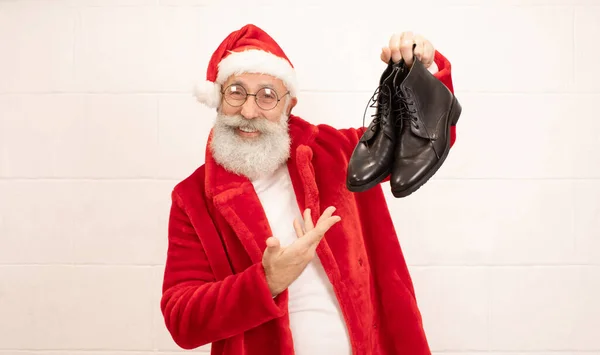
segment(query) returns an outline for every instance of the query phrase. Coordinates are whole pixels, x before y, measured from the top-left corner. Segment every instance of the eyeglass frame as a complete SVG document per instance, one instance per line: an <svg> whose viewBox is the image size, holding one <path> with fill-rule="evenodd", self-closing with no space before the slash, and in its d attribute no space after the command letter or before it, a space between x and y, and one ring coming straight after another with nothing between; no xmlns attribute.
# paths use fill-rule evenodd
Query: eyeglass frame
<svg viewBox="0 0 600 355"><path fill-rule="evenodd" d="M280 99L279 95L275 89L267 87L263 87L253 94L249 93L247 89L243 85L235 83L232 83L225 88L221 93L223 99L229 105L233 107L242 107L246 102L249 96L253 96L256 104L261 110L268 111L275 109L279 103L286 95L290 94L289 90L284 94L283 94ZM235 106L228 102L225 97L225 91L229 88L234 85L239 86L246 92L246 96L243 102L239 106ZM276 103L272 108L266 109L261 106L258 102L257 93L264 89L268 89L272 90L275 94L277 98Z"/></svg>

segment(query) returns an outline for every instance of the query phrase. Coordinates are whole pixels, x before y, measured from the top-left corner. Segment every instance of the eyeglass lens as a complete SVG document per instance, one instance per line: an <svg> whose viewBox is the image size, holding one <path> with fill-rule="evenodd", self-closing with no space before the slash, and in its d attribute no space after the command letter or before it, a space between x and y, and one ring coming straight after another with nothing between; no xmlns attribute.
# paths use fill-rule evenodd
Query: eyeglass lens
<svg viewBox="0 0 600 355"><path fill-rule="evenodd" d="M236 107L240 106L244 104L248 96L246 91L243 86L239 85L231 85L226 88L224 95L225 95L225 100L231 105ZM261 88L256 94L256 101L259 106L264 109L271 109L276 106L278 101L278 97L276 93L273 89L267 88Z"/></svg>

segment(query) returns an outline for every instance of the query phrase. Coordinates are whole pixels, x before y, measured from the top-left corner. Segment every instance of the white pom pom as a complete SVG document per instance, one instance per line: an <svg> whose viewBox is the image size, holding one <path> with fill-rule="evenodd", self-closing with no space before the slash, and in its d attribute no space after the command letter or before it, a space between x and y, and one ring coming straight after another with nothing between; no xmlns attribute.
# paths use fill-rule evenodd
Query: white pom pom
<svg viewBox="0 0 600 355"><path fill-rule="evenodd" d="M198 101L204 104L209 107L213 108L217 108L219 106L221 99L220 85L206 80L196 84L194 88L194 94Z"/></svg>

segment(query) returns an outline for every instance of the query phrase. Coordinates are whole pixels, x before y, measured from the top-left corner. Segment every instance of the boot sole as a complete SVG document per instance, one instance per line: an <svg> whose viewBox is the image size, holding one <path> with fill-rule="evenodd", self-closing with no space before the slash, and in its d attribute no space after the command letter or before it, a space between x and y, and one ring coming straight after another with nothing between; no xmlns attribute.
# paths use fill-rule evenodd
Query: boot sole
<svg viewBox="0 0 600 355"><path fill-rule="evenodd" d="M406 197L408 196L416 191L426 183L439 169L442 166L448 155L450 150L450 134L451 126L456 125L462 111L462 108L456 97L453 97L453 101L452 106L450 110L448 121L451 123L447 125L447 139L446 146L444 152L438 161L427 174L426 174L419 180L409 188L404 190L392 190L393 197L400 198Z"/></svg>

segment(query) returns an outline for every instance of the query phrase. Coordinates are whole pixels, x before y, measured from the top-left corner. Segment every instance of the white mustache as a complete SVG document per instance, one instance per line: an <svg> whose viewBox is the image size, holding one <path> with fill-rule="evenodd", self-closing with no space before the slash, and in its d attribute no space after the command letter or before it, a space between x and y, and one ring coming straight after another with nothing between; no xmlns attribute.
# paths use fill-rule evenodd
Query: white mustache
<svg viewBox="0 0 600 355"><path fill-rule="evenodd" d="M277 132L278 124L271 122L264 118L260 118L246 119L240 115L223 115L219 118L221 118L223 124L233 129L242 128L250 130L256 130L263 133L273 133Z"/></svg>
<svg viewBox="0 0 600 355"><path fill-rule="evenodd" d="M253 179L272 173L288 159L291 141L288 129L288 117L282 114L276 123L265 118L259 117L251 119L246 119L242 116L236 115L229 116L218 113L213 132L214 136L211 145L211 150L216 161L230 171ZM260 135L250 140L245 139L234 131L239 127L261 131Z"/></svg>

